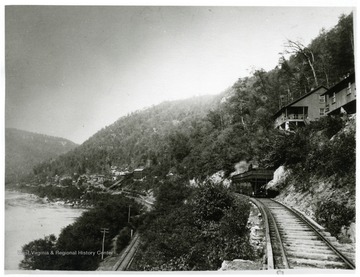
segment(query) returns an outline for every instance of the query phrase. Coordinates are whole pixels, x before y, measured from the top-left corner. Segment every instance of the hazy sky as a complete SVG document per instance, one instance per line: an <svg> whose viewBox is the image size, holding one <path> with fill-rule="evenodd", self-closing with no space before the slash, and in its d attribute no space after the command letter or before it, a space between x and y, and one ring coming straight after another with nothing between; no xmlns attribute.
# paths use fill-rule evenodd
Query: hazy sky
<svg viewBox="0 0 360 277"><path fill-rule="evenodd" d="M80 144L97 131L130 112L165 101L206 94L216 94L231 86L238 78L248 76L252 70L262 68L269 70L276 66L286 39L299 40L306 44L318 35L321 28L329 29L336 24L340 15L350 13L352 8L314 8L296 7L292 8L250 7L111 7L7 6L5 13L6 71L5 126L67 138Z"/></svg>

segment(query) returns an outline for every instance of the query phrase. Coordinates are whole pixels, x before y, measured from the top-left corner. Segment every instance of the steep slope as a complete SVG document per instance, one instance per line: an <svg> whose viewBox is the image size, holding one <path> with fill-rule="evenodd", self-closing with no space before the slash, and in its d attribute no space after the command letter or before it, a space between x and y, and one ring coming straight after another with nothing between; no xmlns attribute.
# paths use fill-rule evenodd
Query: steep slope
<svg viewBox="0 0 360 277"><path fill-rule="evenodd" d="M121 118L111 125L104 128L95 134L80 146L66 154L48 163L43 163L35 168L35 172L40 178L57 174L71 174L75 172L80 174L89 173L104 173L109 171L112 165L131 169L148 164L158 165L167 163L168 156L166 154L168 150L166 141L173 132L189 127L192 120L199 118L203 118L207 113L209 109L218 103L220 95L215 96L209 96L195 97L190 99L164 102L158 105L131 114Z"/></svg>
<svg viewBox="0 0 360 277"><path fill-rule="evenodd" d="M308 47L316 57L315 71L318 78L313 78L312 70L300 52L293 53L289 60L281 59L282 63L270 71L256 70L251 76L239 79L230 89L215 97L204 97L172 102L165 102L157 106L136 112L120 119L97 133L77 149L49 163L44 163L36 168L35 173L42 180L49 176L73 173L109 173L111 165L132 169L141 166L150 165L148 175L158 176L165 175L170 171L189 179L195 178L202 179L220 170L228 174L232 171L235 164L242 160L251 161L261 166L267 162L262 161L269 151L261 145L266 145L271 148L271 138L273 134L273 115L280 106L309 91L317 84L328 85L337 83L342 76L354 71L354 62L351 50L352 22L353 18L351 14L340 17L338 25L329 31L323 31ZM332 57L321 62L318 58L330 53ZM338 57L343 49L349 52L344 59ZM320 43L324 37L328 37L324 43ZM328 71L338 73L329 75Z"/></svg>
<svg viewBox="0 0 360 277"><path fill-rule="evenodd" d="M297 208L327 228L329 232L343 242L355 241L355 196L356 186L355 175L356 159L355 155L356 147L355 139L356 117L357 116L353 115L343 122L341 127L327 135L324 134L336 125L335 121L329 121L326 127L321 130L316 129L308 134L307 143L300 143L298 148L294 147L292 149L293 153L304 153L304 157L301 162L290 164L280 168L276 171L274 180L268 184L268 188L279 191L277 199L289 205Z"/></svg>
<svg viewBox="0 0 360 277"><path fill-rule="evenodd" d="M39 163L65 153L77 146L78 145L66 139L40 134L20 130L11 128L5 128L5 174L6 182L16 181L23 176L31 172L34 166Z"/></svg>

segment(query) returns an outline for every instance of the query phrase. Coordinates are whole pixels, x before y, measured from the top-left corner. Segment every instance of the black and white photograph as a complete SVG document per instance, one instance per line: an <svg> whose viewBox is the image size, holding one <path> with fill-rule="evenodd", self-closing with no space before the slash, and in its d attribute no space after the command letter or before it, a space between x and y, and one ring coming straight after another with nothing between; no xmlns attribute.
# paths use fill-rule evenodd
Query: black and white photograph
<svg viewBox="0 0 360 277"><path fill-rule="evenodd" d="M169 272L260 274L356 274L356 93L357 3L351 0L325 2L315 0L315 4L271 5L258 2L211 1L188 3L161 1L110 4L99 2L13 3L7 0L3 6L3 123L2 127L3 171L3 273L10 274L110 274Z"/></svg>

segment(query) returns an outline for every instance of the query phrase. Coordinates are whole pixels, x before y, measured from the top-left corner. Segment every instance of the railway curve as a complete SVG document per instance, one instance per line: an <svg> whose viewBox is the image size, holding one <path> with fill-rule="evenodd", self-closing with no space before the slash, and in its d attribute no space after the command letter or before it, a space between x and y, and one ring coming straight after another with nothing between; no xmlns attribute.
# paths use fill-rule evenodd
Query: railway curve
<svg viewBox="0 0 360 277"><path fill-rule="evenodd" d="M258 207L265 221L267 246L266 245L267 265L267 269L304 269L309 268L342 269L355 269L354 261L344 254L338 249L336 240L327 233L320 227L297 211L286 206L274 200L265 198L251 198L250 200Z"/></svg>

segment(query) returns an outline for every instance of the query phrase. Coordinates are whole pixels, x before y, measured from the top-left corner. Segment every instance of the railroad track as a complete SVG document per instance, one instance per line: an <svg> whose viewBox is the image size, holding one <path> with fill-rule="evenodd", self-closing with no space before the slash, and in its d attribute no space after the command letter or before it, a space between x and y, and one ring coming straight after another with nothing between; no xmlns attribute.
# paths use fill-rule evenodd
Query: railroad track
<svg viewBox="0 0 360 277"><path fill-rule="evenodd" d="M120 258L112 268L112 271L125 271L129 269L134 259L140 244L140 237L138 233L136 232L133 237L130 243L123 251L120 255ZM148 210L151 210L154 204L140 197L125 195L129 198L132 198L144 205Z"/></svg>
<svg viewBox="0 0 360 277"><path fill-rule="evenodd" d="M113 266L112 270L115 271L125 271L130 267L136 253L138 249L140 241L139 233L135 233L134 237L133 238L130 243L122 253L117 263Z"/></svg>
<svg viewBox="0 0 360 277"><path fill-rule="evenodd" d="M335 239L320 226L306 218L297 211L287 207L280 203L270 199L260 198L255 199L250 199L258 206L264 218L266 230L265 229L267 244L266 248L267 258L267 269L294 269L315 268L338 269L355 269L354 258L344 254L339 250L339 246Z"/></svg>

